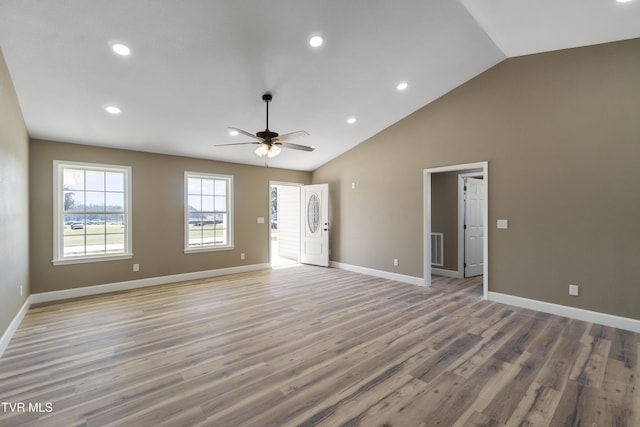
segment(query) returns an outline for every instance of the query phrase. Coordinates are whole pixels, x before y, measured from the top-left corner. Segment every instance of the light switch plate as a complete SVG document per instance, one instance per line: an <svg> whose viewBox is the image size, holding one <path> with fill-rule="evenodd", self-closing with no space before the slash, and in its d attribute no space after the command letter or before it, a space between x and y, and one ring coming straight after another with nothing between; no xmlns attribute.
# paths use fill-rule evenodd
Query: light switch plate
<svg viewBox="0 0 640 427"><path fill-rule="evenodd" d="M265 222L265 218L263 217L257 217L257 223L262 224Z"/></svg>
<svg viewBox="0 0 640 427"><path fill-rule="evenodd" d="M508 229L508 220L506 219L498 219L497 222L497 228L500 229Z"/></svg>

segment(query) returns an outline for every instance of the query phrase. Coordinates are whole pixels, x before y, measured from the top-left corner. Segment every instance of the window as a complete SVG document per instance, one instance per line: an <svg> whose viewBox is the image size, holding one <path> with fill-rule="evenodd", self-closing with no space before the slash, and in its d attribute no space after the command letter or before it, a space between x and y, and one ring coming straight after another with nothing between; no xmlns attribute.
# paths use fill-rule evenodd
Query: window
<svg viewBox="0 0 640 427"><path fill-rule="evenodd" d="M185 252L233 249L233 176L185 172Z"/></svg>
<svg viewBox="0 0 640 427"><path fill-rule="evenodd" d="M54 257L53 261L54 265L73 263L132 258L131 243L130 181L131 171L130 167L54 161Z"/></svg>

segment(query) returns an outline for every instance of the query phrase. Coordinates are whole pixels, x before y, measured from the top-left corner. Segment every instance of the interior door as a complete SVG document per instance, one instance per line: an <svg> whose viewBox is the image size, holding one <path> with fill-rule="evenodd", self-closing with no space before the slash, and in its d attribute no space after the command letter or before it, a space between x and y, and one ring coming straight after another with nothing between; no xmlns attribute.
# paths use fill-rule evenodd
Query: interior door
<svg viewBox="0 0 640 427"><path fill-rule="evenodd" d="M302 263L329 267L329 233L328 210L329 191L328 184L316 184L316 185L301 186L301 249L300 254Z"/></svg>
<svg viewBox="0 0 640 427"><path fill-rule="evenodd" d="M464 244L465 263L464 276L469 277L475 276L483 274L483 251L484 229L483 213L485 200L483 180L469 177L465 180Z"/></svg>

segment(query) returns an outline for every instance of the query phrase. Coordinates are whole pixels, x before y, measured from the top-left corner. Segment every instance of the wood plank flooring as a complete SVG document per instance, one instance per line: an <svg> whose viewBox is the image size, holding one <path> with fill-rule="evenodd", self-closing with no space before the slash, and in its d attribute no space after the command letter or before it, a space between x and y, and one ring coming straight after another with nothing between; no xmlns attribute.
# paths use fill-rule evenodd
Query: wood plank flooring
<svg viewBox="0 0 640 427"><path fill-rule="evenodd" d="M76 299L30 308L0 362L0 426L518 426L640 426L639 364L640 338L639 334L481 300L480 279L458 280L439 278L431 289L334 269L300 266L277 270L267 270Z"/></svg>

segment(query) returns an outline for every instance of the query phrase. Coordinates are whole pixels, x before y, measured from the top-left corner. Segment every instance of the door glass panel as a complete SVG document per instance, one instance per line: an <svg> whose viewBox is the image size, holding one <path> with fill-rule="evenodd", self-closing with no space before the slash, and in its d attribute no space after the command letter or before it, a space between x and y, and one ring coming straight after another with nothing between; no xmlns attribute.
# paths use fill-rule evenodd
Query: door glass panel
<svg viewBox="0 0 640 427"><path fill-rule="evenodd" d="M320 219L320 205L319 200L316 194L312 194L309 199L307 209L307 221L310 232L314 234L318 231Z"/></svg>

